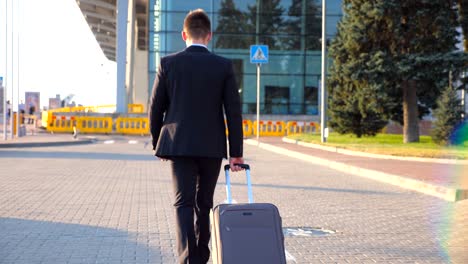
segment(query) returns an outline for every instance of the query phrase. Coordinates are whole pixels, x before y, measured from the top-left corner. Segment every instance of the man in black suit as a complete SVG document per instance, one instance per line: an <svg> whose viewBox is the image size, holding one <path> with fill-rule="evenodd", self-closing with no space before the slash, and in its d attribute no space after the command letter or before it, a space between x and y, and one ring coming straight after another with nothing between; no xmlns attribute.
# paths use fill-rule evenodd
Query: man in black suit
<svg viewBox="0 0 468 264"><path fill-rule="evenodd" d="M182 37L188 47L182 51L162 58L154 85L149 111L150 127L155 155L164 160L170 160L175 196L175 204L177 231L177 244L180 263L207 263L210 253L208 245L210 238L210 224L209 215L213 205L213 196L223 157L227 158L227 148L224 117L225 114L229 133L229 160L232 171L238 171L242 169L235 164L243 163L243 138L241 107L231 60L210 53L206 47L212 36L210 20L204 10L198 9L186 15L183 26Z"/></svg>

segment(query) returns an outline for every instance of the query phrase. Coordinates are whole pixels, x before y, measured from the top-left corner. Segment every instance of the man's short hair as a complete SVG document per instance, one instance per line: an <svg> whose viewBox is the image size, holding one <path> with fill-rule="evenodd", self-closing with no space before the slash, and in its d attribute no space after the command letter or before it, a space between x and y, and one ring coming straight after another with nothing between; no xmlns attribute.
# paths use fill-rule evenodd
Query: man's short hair
<svg viewBox="0 0 468 264"><path fill-rule="evenodd" d="M185 18L183 27L185 32L193 39L202 39L206 37L210 33L211 29L211 23L209 18L205 11L201 9L195 9L197 10L190 11Z"/></svg>

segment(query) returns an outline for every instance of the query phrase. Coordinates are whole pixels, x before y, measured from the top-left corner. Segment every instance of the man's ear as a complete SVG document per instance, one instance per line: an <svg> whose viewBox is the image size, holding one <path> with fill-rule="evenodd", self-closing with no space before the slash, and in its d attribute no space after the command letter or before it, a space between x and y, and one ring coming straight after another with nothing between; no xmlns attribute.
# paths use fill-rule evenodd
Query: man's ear
<svg viewBox="0 0 468 264"><path fill-rule="evenodd" d="M188 37L187 33L184 31L182 31L181 34L183 41L186 41Z"/></svg>
<svg viewBox="0 0 468 264"><path fill-rule="evenodd" d="M210 33L207 35L206 41L207 43L211 41L212 37L212 32L208 32Z"/></svg>

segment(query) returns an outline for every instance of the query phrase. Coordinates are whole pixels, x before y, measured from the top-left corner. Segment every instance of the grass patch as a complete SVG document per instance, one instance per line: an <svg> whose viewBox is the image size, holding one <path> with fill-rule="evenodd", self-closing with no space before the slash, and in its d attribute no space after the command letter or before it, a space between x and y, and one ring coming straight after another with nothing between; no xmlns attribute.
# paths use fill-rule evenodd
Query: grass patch
<svg viewBox="0 0 468 264"><path fill-rule="evenodd" d="M385 134L379 134L374 137L365 137L357 138L356 136L348 134L343 135L336 133L330 133L327 143L322 144L320 134L296 134L287 136L287 138L298 140L311 143L365 152L380 154L399 156L410 156L417 157L438 158L461 159L468 159L468 141L465 141L463 145L455 147L451 146L445 147L435 144L429 136L420 136L420 142L404 144L403 141L403 135Z"/></svg>

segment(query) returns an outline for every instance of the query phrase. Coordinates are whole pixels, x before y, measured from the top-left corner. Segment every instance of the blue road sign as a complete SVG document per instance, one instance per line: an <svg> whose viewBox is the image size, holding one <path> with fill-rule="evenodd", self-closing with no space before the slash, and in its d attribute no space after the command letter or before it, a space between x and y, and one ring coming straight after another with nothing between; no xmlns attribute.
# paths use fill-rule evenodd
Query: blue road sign
<svg viewBox="0 0 468 264"><path fill-rule="evenodd" d="M268 63L268 46L266 45L251 45L250 48L250 62L253 63L257 64L258 63Z"/></svg>

